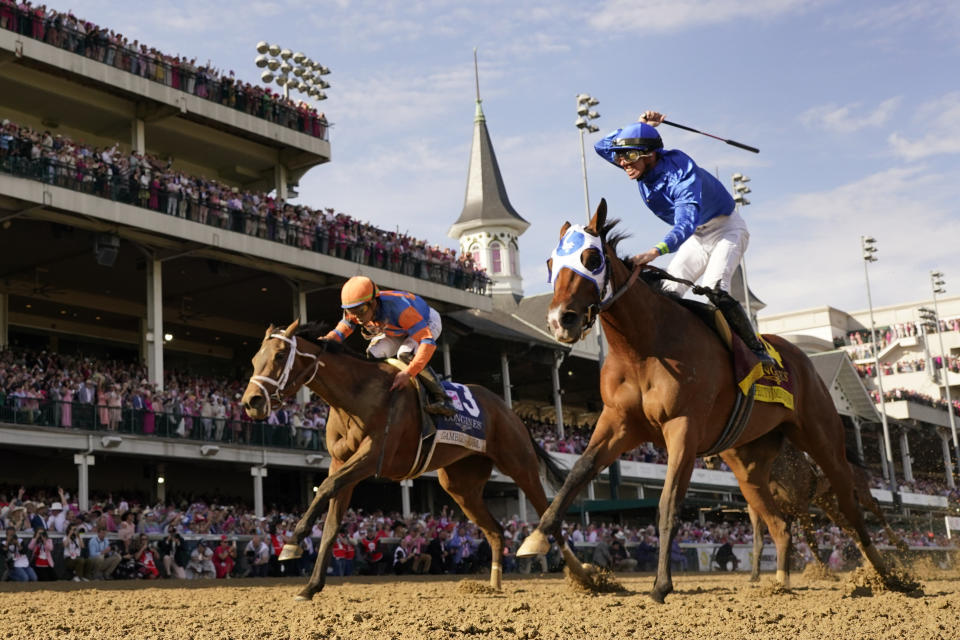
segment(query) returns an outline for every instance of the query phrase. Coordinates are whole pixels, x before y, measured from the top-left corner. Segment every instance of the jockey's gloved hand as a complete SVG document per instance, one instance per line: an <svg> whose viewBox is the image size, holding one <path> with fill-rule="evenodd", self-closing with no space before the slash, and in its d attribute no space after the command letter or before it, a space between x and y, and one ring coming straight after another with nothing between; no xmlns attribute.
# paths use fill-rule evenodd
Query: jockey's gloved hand
<svg viewBox="0 0 960 640"><path fill-rule="evenodd" d="M664 114L651 110L646 110L638 119L638 121L655 127L664 121L666 117Z"/></svg>

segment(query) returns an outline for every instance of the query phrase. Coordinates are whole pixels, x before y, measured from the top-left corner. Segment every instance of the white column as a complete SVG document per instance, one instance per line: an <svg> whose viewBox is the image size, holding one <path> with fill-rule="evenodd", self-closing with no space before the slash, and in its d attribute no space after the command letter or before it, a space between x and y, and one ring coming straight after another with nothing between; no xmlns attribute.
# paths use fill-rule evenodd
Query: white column
<svg viewBox="0 0 960 640"><path fill-rule="evenodd" d="M645 497L645 493L644 486L642 485L638 485L636 491L637 495L637 499L644 499Z"/></svg>
<svg viewBox="0 0 960 640"><path fill-rule="evenodd" d="M552 368L552 381L557 430L557 436L560 440L565 438L565 433L562 406L562 392L560 386L560 378L559 371L564 358L564 352L556 351L554 365Z"/></svg>
<svg viewBox="0 0 960 640"><path fill-rule="evenodd" d="M901 452L902 462L904 475L906 482L913 482L912 467L909 445L906 429L902 429L900 434Z"/></svg>
<svg viewBox="0 0 960 640"><path fill-rule="evenodd" d="M9 326L9 298L7 293L0 293L0 349L6 348L9 342L8 328Z"/></svg>
<svg viewBox="0 0 960 640"><path fill-rule="evenodd" d="M951 438L951 434L943 430L937 430L941 440L943 457L945 468L945 476L948 487L952 489L956 487L951 459L949 442Z"/></svg>
<svg viewBox="0 0 960 640"><path fill-rule="evenodd" d="M164 332L163 323L162 284L162 262L157 259L148 258L146 262L146 277L147 303L145 341L146 347L146 359L149 381L155 385L157 391L163 390L163 374L164 370L163 357L163 338Z"/></svg>
<svg viewBox="0 0 960 640"><path fill-rule="evenodd" d="M143 119L139 118L134 118L131 122L131 147L134 152L141 154L146 153L145 148L145 124Z"/></svg>
<svg viewBox="0 0 960 640"><path fill-rule="evenodd" d="M587 485L587 497L589 500L593 500L596 498L595 493L595 481L590 481Z"/></svg>
<svg viewBox="0 0 960 640"><path fill-rule="evenodd" d="M855 417L851 419L854 429L857 452L860 460L864 460L864 453L861 430L862 428L859 419Z"/></svg>
<svg viewBox="0 0 960 640"><path fill-rule="evenodd" d="M450 349L449 343L444 339L441 344L441 349L443 362L444 376L447 380L452 380L452 371Z"/></svg>
<svg viewBox="0 0 960 640"><path fill-rule="evenodd" d="M504 351L501 355L501 370L503 386L503 398L508 407L512 408L512 397L510 380L509 361L507 354Z"/></svg>
<svg viewBox="0 0 960 640"><path fill-rule="evenodd" d="M89 467L95 465L95 457L91 454L83 452L74 455L74 461L78 468L78 484L77 499L78 507L81 512L86 512L89 508Z"/></svg>
<svg viewBox="0 0 960 640"><path fill-rule="evenodd" d="M400 482L401 487L402 513L404 518L408 518L412 516L411 507L410 490L413 485L413 480L407 479Z"/></svg>
<svg viewBox="0 0 960 640"><path fill-rule="evenodd" d="M886 455L886 450L885 443L883 437L879 437L878 440L879 445L880 455L882 466L882 474L885 482L889 483L889 462Z"/></svg>
<svg viewBox="0 0 960 640"><path fill-rule="evenodd" d="M257 518L263 517L264 512L263 497L263 478L267 476L267 468L264 466L255 466L250 469L253 480L254 502L254 511Z"/></svg>
<svg viewBox="0 0 960 640"><path fill-rule="evenodd" d="M288 175L287 168L278 162L274 168L274 182L275 184L276 198L286 200L287 196L287 187Z"/></svg>
<svg viewBox="0 0 960 640"><path fill-rule="evenodd" d="M308 322L307 314L306 293L302 288L298 287L293 299L293 317L299 320L301 326ZM297 392L297 402L304 408L309 401L311 396L311 390L305 385Z"/></svg>
<svg viewBox="0 0 960 640"><path fill-rule="evenodd" d="M518 499L519 501L518 514L521 522L527 522L527 501L526 496L523 490L518 488Z"/></svg>

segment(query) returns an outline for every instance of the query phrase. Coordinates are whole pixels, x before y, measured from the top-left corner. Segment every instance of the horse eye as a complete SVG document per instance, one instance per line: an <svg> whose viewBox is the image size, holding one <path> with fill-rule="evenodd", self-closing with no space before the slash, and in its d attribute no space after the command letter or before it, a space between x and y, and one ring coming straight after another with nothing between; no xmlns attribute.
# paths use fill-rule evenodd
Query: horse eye
<svg viewBox="0 0 960 640"><path fill-rule="evenodd" d="M602 260L599 252L595 250L584 251L581 257L583 265L592 272L598 270L602 265Z"/></svg>
<svg viewBox="0 0 960 640"><path fill-rule="evenodd" d="M274 356L274 361L279 362L282 360L283 356L283 352L278 351Z"/></svg>

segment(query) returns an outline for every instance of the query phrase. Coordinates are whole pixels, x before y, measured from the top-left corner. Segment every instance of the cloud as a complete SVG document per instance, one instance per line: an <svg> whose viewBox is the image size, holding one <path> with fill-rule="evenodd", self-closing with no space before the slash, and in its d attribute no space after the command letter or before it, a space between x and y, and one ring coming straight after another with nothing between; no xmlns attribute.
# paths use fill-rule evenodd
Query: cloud
<svg viewBox="0 0 960 640"><path fill-rule="evenodd" d="M929 165L885 170L828 190L793 195L765 207L777 221L754 226L747 261L751 287L768 306L764 313L776 313L827 304L846 310L865 308L866 302L863 266L860 250L860 236L869 235L877 239L879 261L870 267L871 283L875 305L893 304L908 299L923 299L927 294L928 270L939 265L955 264L956 249L943 239L960 237L960 220L953 213L953 204L960 196L960 188L948 173L938 173Z"/></svg>
<svg viewBox="0 0 960 640"><path fill-rule="evenodd" d="M907 160L916 160L936 155L960 153L960 92L951 92L942 97L922 105L918 108L913 122L914 128L924 132L920 137L913 139L896 132L890 135L888 140L895 153Z"/></svg>
<svg viewBox="0 0 960 640"><path fill-rule="evenodd" d="M899 106L902 99L898 96L883 101L872 110L865 112L861 109L863 103L857 102L842 106L830 104L812 107L800 115L801 122L806 126L812 129L823 128L829 131L846 134L855 132L866 128L882 126L886 124Z"/></svg>
<svg viewBox="0 0 960 640"><path fill-rule="evenodd" d="M770 20L788 14L807 10L818 3L801 0L755 0L751 2L742 2L738 0L654 0L643 2L632 0L607 0L602 7L590 20L591 26L598 30L645 33L656 32L674 32L689 28L729 22L735 20Z"/></svg>

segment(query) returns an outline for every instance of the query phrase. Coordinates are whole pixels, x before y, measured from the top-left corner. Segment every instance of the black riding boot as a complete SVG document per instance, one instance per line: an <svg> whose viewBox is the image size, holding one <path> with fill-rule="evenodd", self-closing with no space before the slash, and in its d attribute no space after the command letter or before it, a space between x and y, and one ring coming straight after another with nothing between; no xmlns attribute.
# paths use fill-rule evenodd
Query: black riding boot
<svg viewBox="0 0 960 640"><path fill-rule="evenodd" d="M450 398L446 393L433 369L428 365L419 374L421 382L424 386L430 396L431 401L424 409L429 413L450 417L456 414L456 410L450 402Z"/></svg>
<svg viewBox="0 0 960 640"><path fill-rule="evenodd" d="M726 292L718 288L714 292L714 301L732 330L739 335L748 348L756 355L761 362L774 364L774 360L768 353L757 335L752 324L740 303Z"/></svg>

